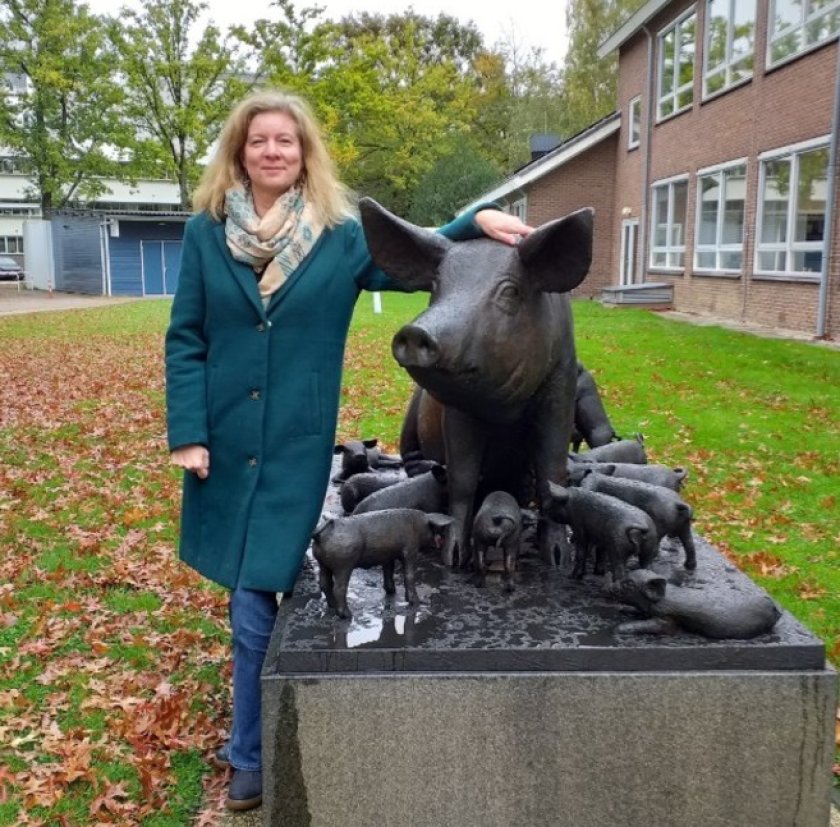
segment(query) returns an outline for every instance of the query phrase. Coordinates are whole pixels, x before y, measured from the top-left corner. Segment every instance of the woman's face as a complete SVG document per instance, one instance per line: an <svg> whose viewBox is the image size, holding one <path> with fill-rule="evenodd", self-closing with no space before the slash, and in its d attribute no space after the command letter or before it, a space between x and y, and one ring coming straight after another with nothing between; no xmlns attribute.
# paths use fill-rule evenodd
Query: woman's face
<svg viewBox="0 0 840 827"><path fill-rule="evenodd" d="M251 120L242 154L242 163L250 180L252 192L255 197L274 200L292 187L300 176L303 166L303 154L296 123L288 114L278 111L260 113Z"/></svg>

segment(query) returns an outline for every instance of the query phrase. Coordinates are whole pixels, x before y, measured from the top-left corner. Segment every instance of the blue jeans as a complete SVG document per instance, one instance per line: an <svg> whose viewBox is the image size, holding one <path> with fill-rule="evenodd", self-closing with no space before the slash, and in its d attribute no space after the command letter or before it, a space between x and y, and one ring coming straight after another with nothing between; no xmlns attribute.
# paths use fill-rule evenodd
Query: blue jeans
<svg viewBox="0 0 840 827"><path fill-rule="evenodd" d="M261 770L261 696L260 675L278 610L276 593L237 588L231 592L229 611L233 642L233 718L230 742L230 762L234 769L256 771Z"/></svg>

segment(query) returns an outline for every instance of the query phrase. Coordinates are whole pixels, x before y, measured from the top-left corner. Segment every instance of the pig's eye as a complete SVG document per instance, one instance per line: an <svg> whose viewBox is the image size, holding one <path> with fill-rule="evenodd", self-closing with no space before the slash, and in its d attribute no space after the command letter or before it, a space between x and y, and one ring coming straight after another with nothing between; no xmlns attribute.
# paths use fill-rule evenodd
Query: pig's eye
<svg viewBox="0 0 840 827"><path fill-rule="evenodd" d="M513 282L503 282L496 291L495 298L497 303L505 312L513 312L518 308L521 298L519 287Z"/></svg>

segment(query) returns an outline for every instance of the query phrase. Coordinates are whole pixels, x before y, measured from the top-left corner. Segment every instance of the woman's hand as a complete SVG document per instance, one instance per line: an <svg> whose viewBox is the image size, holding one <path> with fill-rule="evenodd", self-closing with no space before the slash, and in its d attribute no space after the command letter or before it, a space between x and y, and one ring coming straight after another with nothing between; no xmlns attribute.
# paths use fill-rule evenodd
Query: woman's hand
<svg viewBox="0 0 840 827"><path fill-rule="evenodd" d="M189 445L178 448L171 452L171 463L195 474L200 479L206 479L209 474L209 453L208 449L201 445Z"/></svg>
<svg viewBox="0 0 840 827"><path fill-rule="evenodd" d="M475 222L486 236L510 245L515 245L521 237L529 235L535 229L524 223L517 217L499 210L491 209L484 209L475 214Z"/></svg>

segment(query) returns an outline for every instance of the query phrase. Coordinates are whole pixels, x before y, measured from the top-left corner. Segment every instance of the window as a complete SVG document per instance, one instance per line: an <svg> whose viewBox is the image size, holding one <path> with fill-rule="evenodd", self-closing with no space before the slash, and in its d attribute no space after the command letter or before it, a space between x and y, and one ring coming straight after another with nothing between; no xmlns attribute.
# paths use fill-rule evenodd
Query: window
<svg viewBox="0 0 840 827"><path fill-rule="evenodd" d="M768 27L768 65L775 65L831 38L840 32L840 0L771 0Z"/></svg>
<svg viewBox="0 0 840 827"><path fill-rule="evenodd" d="M24 252L23 247L23 238L14 236L8 237L4 237L0 236L0 253L22 254Z"/></svg>
<svg viewBox="0 0 840 827"><path fill-rule="evenodd" d="M699 174L697 178L697 228L694 246L694 270L705 270L740 271L744 252L744 205L747 183L747 167L743 164L735 164L726 168Z"/></svg>
<svg viewBox="0 0 840 827"><path fill-rule="evenodd" d="M631 99L628 106L628 149L633 149L639 146L641 130L641 98L638 96Z"/></svg>
<svg viewBox="0 0 840 827"><path fill-rule="evenodd" d="M524 222L526 222L526 198L522 198L510 204L508 211L511 214L515 216Z"/></svg>
<svg viewBox="0 0 840 827"><path fill-rule="evenodd" d="M753 76L753 66L756 4L754 0L708 0L706 25L704 82L703 97L714 94Z"/></svg>
<svg viewBox="0 0 840 827"><path fill-rule="evenodd" d="M651 268L665 268L680 269L684 268L685 245L684 230L686 220L688 179L680 179L655 185L652 189L651 247L650 264Z"/></svg>
<svg viewBox="0 0 840 827"><path fill-rule="evenodd" d="M815 278L821 273L825 242L828 146L822 146L784 153L762 161L760 178L758 240L756 254L756 272L771 275L790 275Z"/></svg>
<svg viewBox="0 0 840 827"><path fill-rule="evenodd" d="M696 16L693 12L681 18L672 26L661 33L658 38L659 52L658 97L657 115L660 120L670 116L691 106L693 99L694 64L695 46Z"/></svg>

